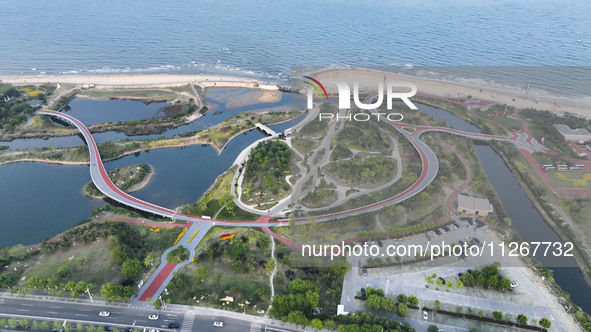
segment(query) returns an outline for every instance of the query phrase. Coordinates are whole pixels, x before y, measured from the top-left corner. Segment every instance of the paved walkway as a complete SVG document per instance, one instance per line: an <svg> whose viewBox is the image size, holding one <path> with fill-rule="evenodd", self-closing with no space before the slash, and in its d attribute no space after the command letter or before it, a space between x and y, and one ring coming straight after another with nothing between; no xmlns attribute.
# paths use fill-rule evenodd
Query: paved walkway
<svg viewBox="0 0 591 332"><path fill-rule="evenodd" d="M136 296L133 300L140 301L156 300L161 294L176 272L184 266L192 262L196 255L195 250L198 245L212 226L212 223L200 222L194 222L179 241L176 245L167 249L161 256L161 263L156 270L144 284ZM178 264L168 263L166 257L171 251L180 247L181 246L189 250L190 256L187 260ZM197 233L194 238L192 238L196 231Z"/></svg>

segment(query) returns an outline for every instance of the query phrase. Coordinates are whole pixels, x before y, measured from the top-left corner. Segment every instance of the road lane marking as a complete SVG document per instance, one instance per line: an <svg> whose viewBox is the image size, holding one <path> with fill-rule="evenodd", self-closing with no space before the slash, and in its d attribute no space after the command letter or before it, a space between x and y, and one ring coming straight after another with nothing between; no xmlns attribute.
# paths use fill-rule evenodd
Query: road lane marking
<svg viewBox="0 0 591 332"><path fill-rule="evenodd" d="M63 308L62 307L56 306L50 306L50 308L59 309Z"/></svg>
<svg viewBox="0 0 591 332"><path fill-rule="evenodd" d="M75 316L82 317L88 317L88 315L84 314L79 314L78 313L74 314Z"/></svg>
<svg viewBox="0 0 591 332"><path fill-rule="evenodd" d="M33 307L35 305L31 304L24 304L24 303L20 305L25 306Z"/></svg>
<svg viewBox="0 0 591 332"><path fill-rule="evenodd" d="M58 312L46 312L49 314L58 314Z"/></svg>
<svg viewBox="0 0 591 332"><path fill-rule="evenodd" d="M79 309L81 311L93 311L90 309L81 309L83 308Z"/></svg>
<svg viewBox="0 0 591 332"><path fill-rule="evenodd" d="M29 312L29 310L23 309L16 309L16 311L23 312Z"/></svg>

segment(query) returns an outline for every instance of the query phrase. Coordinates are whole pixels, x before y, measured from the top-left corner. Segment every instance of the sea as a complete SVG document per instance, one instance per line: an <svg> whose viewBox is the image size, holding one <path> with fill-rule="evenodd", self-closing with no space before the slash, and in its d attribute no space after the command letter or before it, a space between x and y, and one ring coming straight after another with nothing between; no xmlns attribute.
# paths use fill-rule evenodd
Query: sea
<svg viewBox="0 0 591 332"><path fill-rule="evenodd" d="M449 77L449 70L411 70L421 66L520 66L586 66L591 64L591 2L584 0L557 1L537 0L418 0L394 1L310 0L276 1L214 0L188 1L144 0L140 2L112 0L92 1L65 1L0 0L0 76L17 75L46 75L170 73L209 73L238 75L280 81L289 79L292 66L400 66L408 73L438 78ZM530 78L508 69L485 79L498 84L510 84L524 89ZM530 88L542 88L545 83L569 76L557 71L556 75L530 83ZM588 93L589 87L573 84L566 91L580 97Z"/></svg>

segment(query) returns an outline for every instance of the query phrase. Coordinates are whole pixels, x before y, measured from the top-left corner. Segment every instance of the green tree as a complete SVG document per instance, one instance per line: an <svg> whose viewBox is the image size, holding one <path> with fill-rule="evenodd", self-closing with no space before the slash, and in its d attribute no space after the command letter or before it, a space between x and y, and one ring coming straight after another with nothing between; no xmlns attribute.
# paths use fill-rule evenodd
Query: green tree
<svg viewBox="0 0 591 332"><path fill-rule="evenodd" d="M76 324L76 327L77 331L82 331L84 328L83 324L79 322L79 323Z"/></svg>
<svg viewBox="0 0 591 332"><path fill-rule="evenodd" d="M108 283L103 285L100 292L102 297L109 302L109 301L114 300L122 300L126 302L134 295L134 289L130 286L124 286L112 283Z"/></svg>
<svg viewBox="0 0 591 332"><path fill-rule="evenodd" d="M123 262L122 267L122 273L124 277L124 278L133 280L137 278L137 276L141 273L142 269L142 266L139 260L135 259L128 259Z"/></svg>
<svg viewBox="0 0 591 332"><path fill-rule="evenodd" d="M151 266L154 262L155 258L153 254L154 253L149 253L144 259L144 266L147 267Z"/></svg>
<svg viewBox="0 0 591 332"><path fill-rule="evenodd" d="M39 325L39 329L42 331L45 331L50 330L51 327L49 322L47 321L41 321Z"/></svg>
<svg viewBox="0 0 591 332"><path fill-rule="evenodd" d="M5 273L0 275L0 287L8 287L12 286L15 280L15 278L10 274Z"/></svg>
<svg viewBox="0 0 591 332"><path fill-rule="evenodd" d="M293 311L289 313L287 318L288 322L293 323L302 327L305 327L309 325L309 322L305 315L300 311Z"/></svg>
<svg viewBox="0 0 591 332"><path fill-rule="evenodd" d="M436 312L437 311L441 310L441 302L439 300L435 300L434 303L434 307Z"/></svg>
<svg viewBox="0 0 591 332"><path fill-rule="evenodd" d="M396 309L396 305L395 301L390 298L385 298L385 297L381 299L381 310L388 312L392 312Z"/></svg>
<svg viewBox="0 0 591 332"><path fill-rule="evenodd" d="M313 318L311 322L311 327L315 329L320 330L323 328L323 325L321 320L317 318Z"/></svg>
<svg viewBox="0 0 591 332"><path fill-rule="evenodd" d="M83 267L88 264L89 258L84 256L80 256L75 258L75 264L81 267Z"/></svg>
<svg viewBox="0 0 591 332"><path fill-rule="evenodd" d="M208 269L207 266L203 265L201 265L195 272L195 277L202 282L203 282L208 279L209 275Z"/></svg>
<svg viewBox="0 0 591 332"><path fill-rule="evenodd" d="M365 302L367 307L371 310L381 310L381 298L379 295L375 294L372 294L368 296Z"/></svg>
<svg viewBox="0 0 591 332"><path fill-rule="evenodd" d="M430 332L439 332L439 328L436 325L432 324L428 326L427 331Z"/></svg>
<svg viewBox="0 0 591 332"><path fill-rule="evenodd" d="M539 325L542 326L544 328L549 329L551 326L551 321L546 318L542 318L541 320L540 318Z"/></svg>
<svg viewBox="0 0 591 332"><path fill-rule="evenodd" d="M408 299L406 295L404 294L399 294L397 297L398 302L404 304L408 301Z"/></svg>
<svg viewBox="0 0 591 332"><path fill-rule="evenodd" d="M436 282L437 286L442 287L443 285L443 280L441 279L437 279Z"/></svg>
<svg viewBox="0 0 591 332"><path fill-rule="evenodd" d="M221 206L225 206L225 208L233 217L236 213L236 210L237 206L232 195L233 194L227 193L220 198L220 204Z"/></svg>
<svg viewBox="0 0 591 332"><path fill-rule="evenodd" d="M419 301L417 297L415 296L410 296L408 299L408 303L414 306L417 306L419 303Z"/></svg>
<svg viewBox="0 0 591 332"><path fill-rule="evenodd" d="M68 278L72 275L72 271L70 267L68 266L61 266L57 271L56 273L59 278L64 279Z"/></svg>
<svg viewBox="0 0 591 332"><path fill-rule="evenodd" d="M160 310L162 307L162 300L160 299L158 299L154 301L154 308L158 310Z"/></svg>
<svg viewBox="0 0 591 332"><path fill-rule="evenodd" d="M404 317L406 316L408 312L408 308L406 304L402 303L399 303L398 306L398 314L400 317Z"/></svg>
<svg viewBox="0 0 591 332"><path fill-rule="evenodd" d="M499 288L504 289L510 289L511 287L511 281L508 279L505 278L501 280L499 284Z"/></svg>
<svg viewBox="0 0 591 332"><path fill-rule="evenodd" d="M527 316L523 314L519 314L516 319L517 323L521 325L526 325L528 321L528 317Z"/></svg>
<svg viewBox="0 0 591 332"><path fill-rule="evenodd" d="M462 314L463 308L462 306L461 306L457 306L456 309L456 313L460 314L461 312Z"/></svg>
<svg viewBox="0 0 591 332"><path fill-rule="evenodd" d="M337 327L335 322L332 320L325 320L324 323L324 328L328 329L330 331L336 330Z"/></svg>
<svg viewBox="0 0 591 332"><path fill-rule="evenodd" d="M214 277L214 281L217 287L220 287L222 282L222 277L223 279L222 275L219 274Z"/></svg>
<svg viewBox="0 0 591 332"><path fill-rule="evenodd" d="M502 320L503 314L503 313L498 311L494 311L493 313L493 317L497 320Z"/></svg>

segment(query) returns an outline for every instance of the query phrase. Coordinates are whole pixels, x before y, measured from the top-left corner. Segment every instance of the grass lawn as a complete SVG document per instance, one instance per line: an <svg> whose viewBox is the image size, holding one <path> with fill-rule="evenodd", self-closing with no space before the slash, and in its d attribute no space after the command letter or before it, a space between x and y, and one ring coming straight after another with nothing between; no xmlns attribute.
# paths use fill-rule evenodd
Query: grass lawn
<svg viewBox="0 0 591 332"><path fill-rule="evenodd" d="M99 285L109 282L119 282L121 279L121 273L112 261L110 251L106 240L101 240L92 244L85 246L76 246L64 251L60 251L50 254L43 254L32 257L28 260L19 264L13 263L10 269L14 271L13 267L24 268L23 276L26 276L25 280L21 280L18 284L23 285L32 277L40 277L44 278L54 276L59 268L63 266L69 266L72 270L72 276L69 280L90 282ZM88 257L88 262L85 266L81 267L75 264L75 260L79 257Z"/></svg>
<svg viewBox="0 0 591 332"><path fill-rule="evenodd" d="M557 187L562 188L589 189L591 189L591 173L573 172L551 172L548 176L552 183L556 185Z"/></svg>
<svg viewBox="0 0 591 332"><path fill-rule="evenodd" d="M188 101L189 97L186 96L172 89L154 89L134 88L114 89L95 89L83 90L78 95L82 97L97 98L101 99L114 97L115 98L137 98L159 100L175 101L178 100Z"/></svg>
<svg viewBox="0 0 591 332"><path fill-rule="evenodd" d="M0 94L3 94L11 88L13 86L10 84L4 84L0 83Z"/></svg>
<svg viewBox="0 0 591 332"><path fill-rule="evenodd" d="M246 307L246 313L254 313L260 309L266 310L269 304L270 296L269 278L266 272L265 266L270 256L271 245L267 235L253 230L242 228L232 228L214 227L205 237L197 250L197 257L195 261L185 266L180 270L175 278L181 278L185 281L182 287L177 288L173 285L170 296L170 302L221 308L241 312L245 310L239 303L244 303L247 299L250 303ZM238 232L234 239L219 242L219 235ZM206 269L207 275L204 279L198 278L195 273L199 269ZM220 299L231 295L235 301L225 305Z"/></svg>

